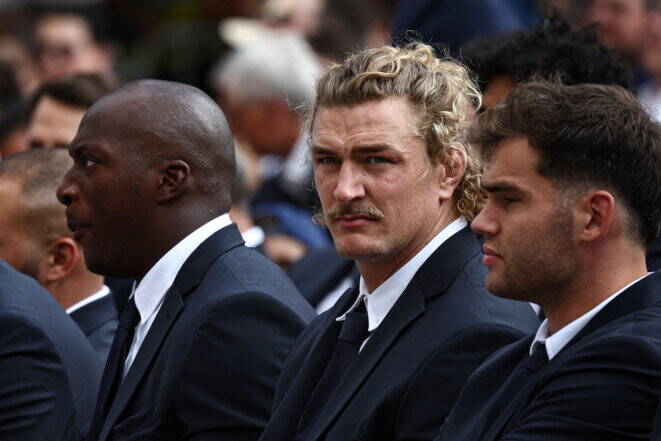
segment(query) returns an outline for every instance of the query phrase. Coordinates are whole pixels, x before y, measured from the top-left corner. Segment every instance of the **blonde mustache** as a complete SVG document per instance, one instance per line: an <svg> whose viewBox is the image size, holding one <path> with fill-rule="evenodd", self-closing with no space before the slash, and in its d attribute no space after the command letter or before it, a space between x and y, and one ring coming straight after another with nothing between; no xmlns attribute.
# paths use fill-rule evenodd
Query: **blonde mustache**
<svg viewBox="0 0 661 441"><path fill-rule="evenodd" d="M385 216L378 208L370 206L351 205L347 206L335 207L329 209L325 214L326 219L333 219L339 216L354 215L362 215L370 217L375 219L380 220L385 218Z"/></svg>

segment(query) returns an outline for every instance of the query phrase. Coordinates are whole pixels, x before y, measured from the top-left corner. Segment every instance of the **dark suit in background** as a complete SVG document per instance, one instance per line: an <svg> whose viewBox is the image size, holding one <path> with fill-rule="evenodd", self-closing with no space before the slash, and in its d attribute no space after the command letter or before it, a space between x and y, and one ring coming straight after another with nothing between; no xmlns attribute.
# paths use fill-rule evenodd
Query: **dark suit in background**
<svg viewBox="0 0 661 441"><path fill-rule="evenodd" d="M308 302L316 308L320 301L340 284L345 278L352 278L355 287L360 279L360 274L353 260L344 258L339 255L334 247L310 249L300 260L291 266L288 273L294 284Z"/></svg>
<svg viewBox="0 0 661 441"><path fill-rule="evenodd" d="M129 440L157 439L218 440L236 441L257 439L269 419L276 382L285 358L297 336L315 313L281 270L256 251L246 248L236 226L232 224L215 233L198 247L183 265L168 293L117 394L102 428L100 439Z"/></svg>
<svg viewBox="0 0 661 441"><path fill-rule="evenodd" d="M118 320L118 312L115 303L115 298L112 292L107 295L72 312L70 316L78 325L89 340L102 363L105 364L114 336Z"/></svg>
<svg viewBox="0 0 661 441"><path fill-rule="evenodd" d="M464 383L472 371L497 348L524 337L536 329L538 322L530 304L500 299L489 294L484 287L486 268L481 263L480 245L475 235L466 227L443 243L424 263L378 328L373 333L326 405L308 440L430 440L438 430L438 421L442 421L449 412ZM332 353L342 323L335 320L355 302L359 291L348 292L328 311L313 321L299 338L286 361L277 389L273 416L260 441L292 440L306 405Z"/></svg>
<svg viewBox="0 0 661 441"><path fill-rule="evenodd" d="M661 393L661 273L655 273L626 290L607 305L548 363L533 378L504 409L488 431L482 432L492 398L531 349L532 337L506 347L495 354L471 376L437 439L445 441L538 440L576 441L597 440L601 441L648 440Z"/></svg>
<svg viewBox="0 0 661 441"><path fill-rule="evenodd" d="M648 271L655 271L661 269L661 236L649 247L647 254L647 258L646 260Z"/></svg>
<svg viewBox="0 0 661 441"><path fill-rule="evenodd" d="M101 374L102 366L84 335L50 294L33 279L15 271L4 262L0 261L0 439L4 441L49 440L82 440L89 427Z"/></svg>

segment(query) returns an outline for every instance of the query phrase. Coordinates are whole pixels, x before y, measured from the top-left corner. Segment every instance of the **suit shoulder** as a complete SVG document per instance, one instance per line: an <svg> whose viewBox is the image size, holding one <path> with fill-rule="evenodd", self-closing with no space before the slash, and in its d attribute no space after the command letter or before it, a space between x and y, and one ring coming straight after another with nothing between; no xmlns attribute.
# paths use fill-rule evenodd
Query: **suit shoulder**
<svg viewBox="0 0 661 441"><path fill-rule="evenodd" d="M512 329L527 334L534 332L539 325L539 320L529 303L499 297L490 293L485 286L485 281L487 270L480 260L482 255L477 255L468 261L459 271L448 286L447 291L440 296L443 310L452 311L457 320L461 319L458 325L462 328L471 327L475 325L490 324Z"/></svg>
<svg viewBox="0 0 661 441"><path fill-rule="evenodd" d="M308 321L317 315L283 271L276 265L257 252L244 246L238 246L217 257L210 265L200 283L201 288L215 294L213 302L218 305L226 305L240 303L248 300L247 293L254 298L262 296L269 297L281 306L294 311ZM232 300L228 299L234 296L241 296Z"/></svg>

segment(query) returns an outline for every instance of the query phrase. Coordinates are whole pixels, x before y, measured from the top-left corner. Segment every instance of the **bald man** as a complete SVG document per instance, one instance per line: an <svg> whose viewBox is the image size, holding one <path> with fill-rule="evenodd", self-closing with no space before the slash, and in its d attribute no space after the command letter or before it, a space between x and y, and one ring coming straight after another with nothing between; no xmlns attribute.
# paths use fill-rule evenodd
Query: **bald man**
<svg viewBox="0 0 661 441"><path fill-rule="evenodd" d="M0 257L17 270L32 277L45 287L74 320L89 339L96 352L101 364L105 363L117 324L118 313L108 287L104 285L103 277L91 272L86 268L81 247L73 239L67 225L64 210L54 192L72 163L65 149L36 149L20 153L0 162L0 204L3 208L0 213Z"/></svg>
<svg viewBox="0 0 661 441"><path fill-rule="evenodd" d="M283 272L259 253L246 247L236 226L229 218L230 194L236 168L232 136L223 113L210 97L194 87L170 82L149 80L131 83L97 101L85 115L68 151L75 161L56 193L65 206L69 227L83 249L87 266L95 272L139 281L123 312L105 370L88 440L160 439L165 440L256 440L269 419L276 382L285 357L294 339L315 314Z"/></svg>

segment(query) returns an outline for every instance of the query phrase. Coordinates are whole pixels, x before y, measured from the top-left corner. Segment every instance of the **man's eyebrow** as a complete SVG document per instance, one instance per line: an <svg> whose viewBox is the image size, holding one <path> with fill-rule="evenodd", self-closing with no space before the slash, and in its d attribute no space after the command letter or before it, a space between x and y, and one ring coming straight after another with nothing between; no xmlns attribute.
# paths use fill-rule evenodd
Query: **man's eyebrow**
<svg viewBox="0 0 661 441"><path fill-rule="evenodd" d="M490 193L504 192L511 191L521 191L521 189L517 186L509 183L503 182L490 183L482 181L481 185L482 189Z"/></svg>
<svg viewBox="0 0 661 441"><path fill-rule="evenodd" d="M316 145L312 145L310 149L311 154L314 155L331 155L333 154L332 150L327 148Z"/></svg>
<svg viewBox="0 0 661 441"><path fill-rule="evenodd" d="M354 150L354 152L359 153L378 153L389 150L394 150L394 148L387 144L376 144L372 145L357 146Z"/></svg>
<svg viewBox="0 0 661 441"><path fill-rule="evenodd" d="M373 153L381 153L387 151L392 151L396 150L393 146L386 144L369 144L367 145L360 145L353 148L351 152L352 155L368 154ZM310 148L311 155L335 155L336 153L333 149L317 145L312 145Z"/></svg>

